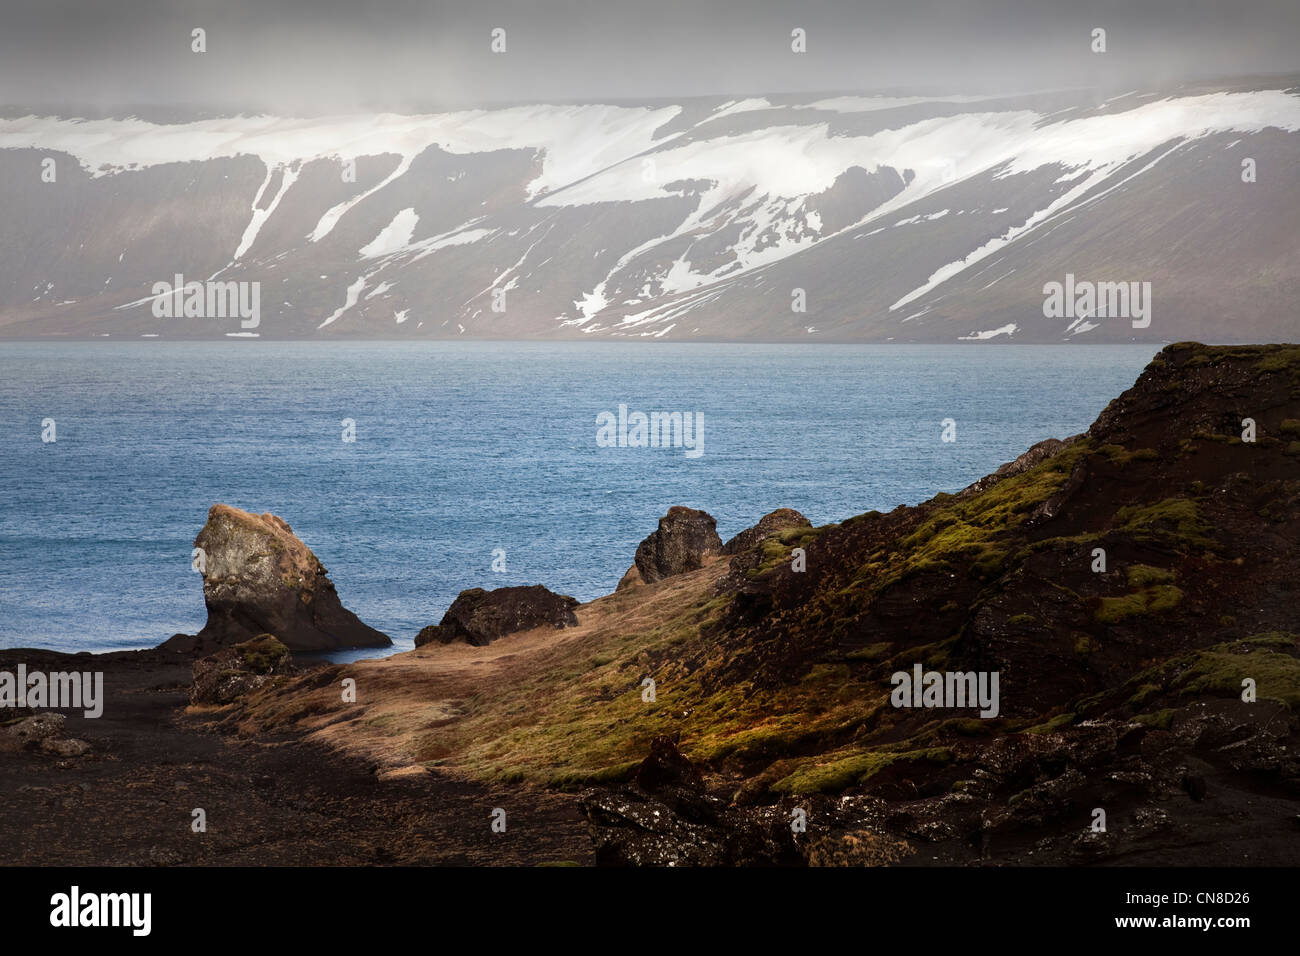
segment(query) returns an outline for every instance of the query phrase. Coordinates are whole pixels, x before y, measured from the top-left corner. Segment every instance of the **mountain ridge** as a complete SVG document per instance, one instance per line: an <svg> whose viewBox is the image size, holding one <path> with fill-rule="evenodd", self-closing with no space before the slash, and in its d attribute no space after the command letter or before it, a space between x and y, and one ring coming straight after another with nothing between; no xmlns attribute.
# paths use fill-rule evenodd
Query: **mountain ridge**
<svg viewBox="0 0 1300 956"><path fill-rule="evenodd" d="M916 342L1239 341L1286 339L1292 331L1300 250L1295 237L1300 85L1275 79L1096 98L1083 90L1018 95L699 98L669 106L534 105L418 116L386 114L300 119L254 116L165 125L135 119L0 118L0 197L13 212L0 247L0 337L384 337ZM1129 317L1045 316L1043 286L1069 276L1102 282L1150 282L1155 305L1149 326L1135 327ZM179 274L189 281L259 283L261 308L255 325L213 316L155 316L156 285ZM1258 178L1242 182L1242 160L1253 160ZM53 160L55 182L41 182L45 160Z"/></svg>

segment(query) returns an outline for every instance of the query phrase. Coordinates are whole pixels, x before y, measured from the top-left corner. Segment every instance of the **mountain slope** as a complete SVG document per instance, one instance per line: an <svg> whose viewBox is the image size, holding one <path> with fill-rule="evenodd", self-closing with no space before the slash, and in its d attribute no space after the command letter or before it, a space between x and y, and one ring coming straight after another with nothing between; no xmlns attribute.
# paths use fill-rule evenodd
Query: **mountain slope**
<svg viewBox="0 0 1300 956"><path fill-rule="evenodd" d="M1294 329L1300 250L1292 225L1300 212L1300 94L1276 80L1122 95L1104 102L1073 92L1004 97L775 97L629 106L534 106L421 116L239 117L160 125L136 118L86 121L33 116L0 118L0 200L8 212L0 236L0 335L316 336L638 337L860 341L1164 341L1192 335L1223 341L1287 338ZM154 285L177 276L261 283L257 325L229 318L154 316ZM1043 286L1069 274L1090 282L1151 282L1150 322L1093 314L1046 317ZM1246 159L1254 162L1255 182L1242 182ZM50 159L56 181L42 181Z"/></svg>

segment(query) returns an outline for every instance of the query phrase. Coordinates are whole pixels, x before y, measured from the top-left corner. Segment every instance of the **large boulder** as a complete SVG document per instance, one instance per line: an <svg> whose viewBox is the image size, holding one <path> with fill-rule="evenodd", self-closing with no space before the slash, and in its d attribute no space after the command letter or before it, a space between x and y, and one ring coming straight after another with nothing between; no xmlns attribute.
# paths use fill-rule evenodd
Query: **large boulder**
<svg viewBox="0 0 1300 956"><path fill-rule="evenodd" d="M775 534L794 528L812 527L811 521L794 509L780 508L764 516L756 525L741 532L726 542L723 549L726 554L733 555L749 550Z"/></svg>
<svg viewBox="0 0 1300 956"><path fill-rule="evenodd" d="M194 663L191 702L198 704L227 704L269 682L276 676L291 674L293 670L292 659L288 648L271 634L264 634L252 640L219 651Z"/></svg>
<svg viewBox="0 0 1300 956"><path fill-rule="evenodd" d="M704 511L674 505L659 521L658 529L641 542L635 553L635 567L642 582L652 583L671 576L695 570L703 566L707 558L721 554L723 550L722 542L717 532L715 519ZM623 581L629 583L630 571Z"/></svg>
<svg viewBox="0 0 1300 956"><path fill-rule="evenodd" d="M578 625L575 609L580 605L575 598L555 593L541 585L498 588L490 591L480 588L464 590L454 601L438 625L431 625L421 630L415 639L416 646L432 643L463 642L480 647L508 634L544 626L560 628Z"/></svg>
<svg viewBox="0 0 1300 956"><path fill-rule="evenodd" d="M343 607L323 565L283 519L268 513L256 515L219 503L211 508L207 521L193 543L204 551L203 586L209 620L197 636L177 635L162 646L184 652L209 652L216 648L244 642L265 633L273 634L290 650L314 651L353 647L391 646L391 640Z"/></svg>

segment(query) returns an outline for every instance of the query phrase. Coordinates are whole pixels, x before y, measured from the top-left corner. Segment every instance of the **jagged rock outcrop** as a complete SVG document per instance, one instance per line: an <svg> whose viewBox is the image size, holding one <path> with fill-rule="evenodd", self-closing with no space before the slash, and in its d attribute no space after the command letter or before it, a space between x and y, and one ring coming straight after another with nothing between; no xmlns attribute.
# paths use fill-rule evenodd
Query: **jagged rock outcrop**
<svg viewBox="0 0 1300 956"><path fill-rule="evenodd" d="M635 553L634 567L641 581L651 584L667 577L698 569L703 566L707 558L721 554L723 550L722 542L716 530L716 520L704 511L674 505L659 521L657 530L641 542ZM630 570L618 586L625 587L633 581Z"/></svg>
<svg viewBox="0 0 1300 956"><path fill-rule="evenodd" d="M214 654L196 661L193 666L193 684L191 690L191 703L225 705L270 682L274 677L293 674L294 670L289 649L272 635L263 634L253 640L219 650Z"/></svg>
<svg viewBox="0 0 1300 956"><path fill-rule="evenodd" d="M787 508L779 508L764 516L756 525L741 532L727 541L723 548L724 553L734 555L753 548L771 536L793 528L812 527L812 523L806 517L796 510Z"/></svg>
<svg viewBox="0 0 1300 956"><path fill-rule="evenodd" d="M679 749L676 739L663 734L652 739L650 752L627 785L616 789L590 789L578 803L593 841L598 866L874 866L890 864L916 852L907 840L885 833L883 801L859 797L831 799L818 795L785 798L765 806L737 806L710 792L701 772Z"/></svg>
<svg viewBox="0 0 1300 956"><path fill-rule="evenodd" d="M268 513L256 515L220 503L211 507L207 521L193 543L202 550L204 597L208 612L208 622L196 637L179 635L164 643L165 648L185 652L209 652L216 647L231 646L269 632L291 650L314 651L353 647L388 647L392 641L343 607L323 565L283 519Z"/></svg>
<svg viewBox="0 0 1300 956"><path fill-rule="evenodd" d="M431 625L421 630L414 640L417 647L432 643L462 642L479 646L485 645L505 635L544 626L559 628L576 626L578 622L574 611L580 604L575 598L555 593L541 585L498 588L490 591L480 588L473 588L460 592L438 625Z"/></svg>
<svg viewBox="0 0 1300 956"><path fill-rule="evenodd" d="M673 738L663 735L653 738L650 752L637 770L633 784L614 791L590 790L579 803L595 845L597 865L618 866L688 866L799 865L805 862L797 846L788 808L777 806L733 811L723 799L708 793L700 773L679 750Z"/></svg>

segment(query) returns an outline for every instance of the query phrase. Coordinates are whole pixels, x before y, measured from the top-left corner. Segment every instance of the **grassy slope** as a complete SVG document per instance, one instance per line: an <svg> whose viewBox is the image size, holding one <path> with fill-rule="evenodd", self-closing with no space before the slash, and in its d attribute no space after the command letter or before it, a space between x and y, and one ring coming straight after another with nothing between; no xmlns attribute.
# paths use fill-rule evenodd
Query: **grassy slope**
<svg viewBox="0 0 1300 956"><path fill-rule="evenodd" d="M567 785L620 779L642 758L656 733L680 733L684 751L733 781L743 799L784 792L835 791L867 782L887 768L960 779L953 745L1006 732L1047 732L1105 712L1157 725L1191 697L1237 697L1243 676L1255 678L1261 699L1300 705L1300 642L1284 626L1293 598L1265 599L1270 587L1294 573L1300 465L1293 448L1300 433L1300 347L1175 347L1165 350L1089 434L1039 465L971 496L940 496L921 506L782 535L735 564L720 595L726 558L694 573L601 598L579 609L579 628L514 635L485 648L429 647L389 659L334 668L260 693L230 718L252 733L290 724L391 767L422 764L486 779ZM1004 716L987 722L953 711L900 711L888 706L888 675L917 661L937 669L1001 668ZM1074 477L1083 477L1053 519L1034 515ZM1232 431L1245 410L1259 422L1259 441L1245 444ZM793 546L807 548L809 571L795 576L787 563ZM338 680L357 679L358 704L339 703ZM1110 567L1105 575L1090 570L1094 547L1105 547ZM656 701L642 701L642 680L656 681Z"/></svg>

